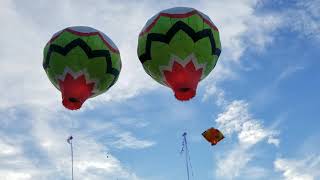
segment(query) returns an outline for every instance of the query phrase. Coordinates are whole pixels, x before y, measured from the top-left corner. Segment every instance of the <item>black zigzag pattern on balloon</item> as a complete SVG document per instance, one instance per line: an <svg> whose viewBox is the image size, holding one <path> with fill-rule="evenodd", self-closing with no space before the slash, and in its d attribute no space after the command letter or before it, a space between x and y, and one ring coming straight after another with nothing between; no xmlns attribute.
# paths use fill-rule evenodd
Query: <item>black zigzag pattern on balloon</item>
<svg viewBox="0 0 320 180"><path fill-rule="evenodd" d="M104 57L106 62L106 73L108 73L114 75L115 77L113 81L109 87L111 87L116 81L118 77L120 72L116 69L112 67L112 64L110 52L107 50L93 50L88 46L86 42L79 38L72 41L64 47L58 46L60 45L51 44L48 50L48 52L43 63L43 68L46 69L50 67L50 61L52 53L55 52L65 56L73 49L76 47L80 47L86 54L89 59L92 59L98 57Z"/></svg>
<svg viewBox="0 0 320 180"><path fill-rule="evenodd" d="M211 29L205 29L201 31L197 32L196 32L189 26L185 23L181 21L178 21L170 28L166 34L150 33L147 37L146 48L145 53L139 56L141 63L143 63L146 61L151 60L151 43L154 41L162 42L168 44L169 44L171 40L175 35L178 31L182 30L183 31L189 36L192 38L193 42L196 42L201 39L208 37L210 41L211 47L212 55L215 55L220 56L221 50L218 48L216 48L214 37Z"/></svg>

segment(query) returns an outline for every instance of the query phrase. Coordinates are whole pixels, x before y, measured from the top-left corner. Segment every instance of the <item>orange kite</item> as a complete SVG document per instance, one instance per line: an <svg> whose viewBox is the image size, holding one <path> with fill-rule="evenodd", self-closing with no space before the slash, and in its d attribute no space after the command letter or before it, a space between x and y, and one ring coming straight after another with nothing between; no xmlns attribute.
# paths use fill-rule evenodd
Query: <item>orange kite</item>
<svg viewBox="0 0 320 180"><path fill-rule="evenodd" d="M212 144L210 145L215 145L224 138L223 134L217 129L213 128L209 128L209 129L202 133L203 137L209 142Z"/></svg>

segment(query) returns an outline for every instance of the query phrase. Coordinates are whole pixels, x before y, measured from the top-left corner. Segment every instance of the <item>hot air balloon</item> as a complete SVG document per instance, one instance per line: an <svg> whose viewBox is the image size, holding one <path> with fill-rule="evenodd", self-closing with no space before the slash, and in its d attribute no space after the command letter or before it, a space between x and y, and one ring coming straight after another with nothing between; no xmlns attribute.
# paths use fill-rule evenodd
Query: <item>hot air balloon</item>
<svg viewBox="0 0 320 180"><path fill-rule="evenodd" d="M217 28L208 16L197 10L192 8L182 7L174 7L176 8L167 9L160 12L147 21L147 22L139 35L137 52L140 60L146 72L155 80L161 84L170 87L174 92L176 99L183 101L188 100L195 96L198 83L207 76L212 71L216 64L221 52L221 47L219 33Z"/></svg>
<svg viewBox="0 0 320 180"><path fill-rule="evenodd" d="M217 129L213 128L209 128L209 129L202 133L203 137L209 142L212 144L210 145L215 145L224 138L223 134Z"/></svg>
<svg viewBox="0 0 320 180"><path fill-rule="evenodd" d="M86 100L106 92L118 79L121 68L121 62L119 50L109 37L100 31L90 27L82 26L75 26L66 28L54 34L46 45L44 49L43 67L52 84L62 93L62 103L67 109L74 110L79 109Z"/></svg>

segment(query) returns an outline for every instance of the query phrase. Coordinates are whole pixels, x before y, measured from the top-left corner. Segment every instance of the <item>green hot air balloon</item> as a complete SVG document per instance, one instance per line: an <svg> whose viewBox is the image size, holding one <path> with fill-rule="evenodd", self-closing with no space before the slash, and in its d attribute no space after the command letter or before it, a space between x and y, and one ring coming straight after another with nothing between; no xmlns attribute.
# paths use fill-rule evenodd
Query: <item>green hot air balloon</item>
<svg viewBox="0 0 320 180"><path fill-rule="evenodd" d="M65 107L71 110L75 110L80 108L87 98L94 97L107 91L118 79L121 68L121 61L119 51L115 44L103 33L93 28L84 26L75 26L66 28L56 33L45 46L44 50L43 67L52 84L62 93L62 102Z"/></svg>
<svg viewBox="0 0 320 180"><path fill-rule="evenodd" d="M193 8L181 7L177 7L161 11L150 19L148 21L140 33L138 41L138 56L145 70L153 79L162 84L171 88L174 92L177 99L182 101L190 99L195 96L198 83L207 76L214 68L221 52L221 46L219 32L217 28L208 16Z"/></svg>

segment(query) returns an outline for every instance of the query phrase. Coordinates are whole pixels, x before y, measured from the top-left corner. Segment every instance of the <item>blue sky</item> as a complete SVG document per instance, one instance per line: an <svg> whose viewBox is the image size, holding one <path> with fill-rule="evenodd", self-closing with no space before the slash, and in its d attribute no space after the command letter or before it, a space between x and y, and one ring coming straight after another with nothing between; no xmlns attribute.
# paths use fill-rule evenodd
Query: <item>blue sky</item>
<svg viewBox="0 0 320 180"><path fill-rule="evenodd" d="M182 132L188 132L188 140L194 175L193 179L201 180L218 179L260 179L311 180L320 179L320 134L319 130L320 84L319 60L320 52L320 0L286 1L265 0L221 1L206 0L198 1L164 1L160 3L153 1L68 1L58 0L53 2L36 0L31 3L14 0L1 0L0 5L0 23L6 26L1 26L0 49L1 84L0 112L0 180L61 180L70 179L70 166L69 147L65 140L72 131L75 137L75 179L93 180L107 179L132 180L182 180L187 178L183 156L179 154L182 142ZM223 50L216 67L209 77L201 82L196 97L188 102L181 103L174 98L171 90L156 83L144 72L136 54L137 37L148 18L163 9L176 6L187 6L195 8L209 15L220 31ZM113 40L120 50L123 66L119 81L110 91L86 102L82 110L75 112L67 111L62 107L60 94L49 82L42 67L42 49L52 34L66 26L85 25L94 27L104 32ZM201 133L206 129L213 126L221 129L226 137L219 145L212 147L202 138ZM72 119L76 125L71 129Z"/></svg>

